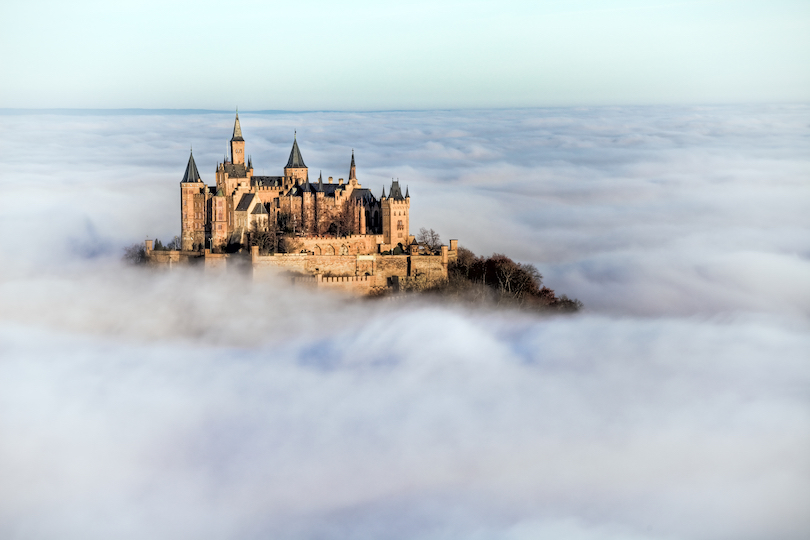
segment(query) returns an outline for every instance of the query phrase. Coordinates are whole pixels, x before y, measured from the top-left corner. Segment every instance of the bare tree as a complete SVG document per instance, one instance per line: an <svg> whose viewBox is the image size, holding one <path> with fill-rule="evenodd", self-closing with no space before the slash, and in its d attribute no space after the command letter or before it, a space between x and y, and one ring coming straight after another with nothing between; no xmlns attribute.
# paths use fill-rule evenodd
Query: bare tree
<svg viewBox="0 0 810 540"><path fill-rule="evenodd" d="M338 212L333 217L327 231L336 237L345 236L354 232L355 219L354 206L348 202L345 202Z"/></svg>
<svg viewBox="0 0 810 540"><path fill-rule="evenodd" d="M179 236L174 236L172 240L166 245L166 249L169 250L180 250L182 245L181 240Z"/></svg>
<svg viewBox="0 0 810 540"><path fill-rule="evenodd" d="M435 252L441 247L442 243L440 236L434 229L428 229L424 228L421 228L416 236L416 241L421 244L425 245L431 252Z"/></svg>
<svg viewBox="0 0 810 540"><path fill-rule="evenodd" d="M248 235L248 244L251 246L258 246L260 254L275 253L277 244L275 221L269 220L267 224L256 220L251 225Z"/></svg>
<svg viewBox="0 0 810 540"><path fill-rule="evenodd" d="M146 264L146 256L144 244L140 243L136 243L124 248L123 260L129 264L134 265Z"/></svg>

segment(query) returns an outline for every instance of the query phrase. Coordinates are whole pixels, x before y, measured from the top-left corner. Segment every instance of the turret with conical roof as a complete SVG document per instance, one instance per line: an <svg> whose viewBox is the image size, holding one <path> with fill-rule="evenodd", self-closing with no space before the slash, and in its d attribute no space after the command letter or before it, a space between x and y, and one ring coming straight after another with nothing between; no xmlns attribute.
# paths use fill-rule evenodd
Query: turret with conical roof
<svg viewBox="0 0 810 540"><path fill-rule="evenodd" d="M284 169L284 173L285 177L289 177L296 184L306 180L308 177L308 170L305 164L297 143L297 132L294 137L294 141L287 164Z"/></svg>
<svg viewBox="0 0 810 540"><path fill-rule="evenodd" d="M236 115L232 139L230 140L231 154L231 162L234 164L245 164L245 154L244 156L245 142L242 133L239 119L237 111Z"/></svg>
<svg viewBox="0 0 810 540"><path fill-rule="evenodd" d="M192 182L201 182L201 178L199 173L195 162L193 157L193 153L190 153L190 155L186 169L183 178L181 182L185 183Z"/></svg>
<svg viewBox="0 0 810 540"><path fill-rule="evenodd" d="M201 209L204 203L204 191L205 187L202 181L191 151L183 178L180 183L181 195L181 249L190 250L197 244L203 241L202 225L204 221L204 214Z"/></svg>

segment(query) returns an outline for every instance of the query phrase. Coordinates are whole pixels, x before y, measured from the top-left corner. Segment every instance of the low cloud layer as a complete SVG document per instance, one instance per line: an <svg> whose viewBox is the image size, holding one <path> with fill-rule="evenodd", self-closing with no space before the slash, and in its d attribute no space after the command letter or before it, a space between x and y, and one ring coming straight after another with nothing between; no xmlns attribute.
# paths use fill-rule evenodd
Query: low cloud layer
<svg viewBox="0 0 810 540"><path fill-rule="evenodd" d="M177 233L177 188L190 143L206 182L230 135L231 115L5 116L1 124L0 227L6 240L0 282L0 536L7 538L246 538L603 539L804 538L810 530L810 412L808 408L810 287L808 107L642 108L406 113L241 115L248 150L259 173L279 174L295 128L311 173L346 177L351 148L356 148L359 181L377 191L394 176L411 187L414 227L430 226L480 253L501 252L539 266L548 286L587 304L581 316L547 318L416 303L377 304L291 291L281 283L251 284L234 275L214 278L198 272L144 273L119 264L121 247L149 235L167 239Z"/></svg>

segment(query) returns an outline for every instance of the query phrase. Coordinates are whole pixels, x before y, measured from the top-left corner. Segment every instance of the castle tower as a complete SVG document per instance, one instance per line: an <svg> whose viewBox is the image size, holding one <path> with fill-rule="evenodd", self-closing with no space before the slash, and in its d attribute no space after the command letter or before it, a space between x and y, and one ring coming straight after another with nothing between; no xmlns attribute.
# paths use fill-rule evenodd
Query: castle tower
<svg viewBox="0 0 810 540"><path fill-rule="evenodd" d="M406 196L402 195L401 189L398 181L393 181L387 198L384 191L381 200L383 235L383 243L390 246L392 248L400 243L406 244L409 234L409 214L410 198L406 191Z"/></svg>
<svg viewBox="0 0 810 540"><path fill-rule="evenodd" d="M287 164L284 169L284 176L292 179L294 184L298 184L307 180L308 178L308 170L305 164L298 146L297 143L297 133L294 138L294 142L291 151Z"/></svg>
<svg viewBox="0 0 810 540"><path fill-rule="evenodd" d="M224 247L227 242L228 234L227 213L227 199L221 187L212 199L211 206L211 238L214 247Z"/></svg>
<svg viewBox="0 0 810 540"><path fill-rule="evenodd" d="M202 181L192 154L191 154L182 180L180 184L181 190L181 250L192 250L193 246L204 238L204 221L205 211L203 203L205 185Z"/></svg>
<svg viewBox="0 0 810 540"><path fill-rule="evenodd" d="M356 168L355 163L354 152L352 148L352 155L350 167L349 182L352 183L356 184L357 183L356 174ZM354 182L351 181L354 180Z"/></svg>
<svg viewBox="0 0 810 540"><path fill-rule="evenodd" d="M245 142L242 135L238 114L237 111L234 127L233 135L230 142L231 154L231 162L236 165L245 163L245 157L244 152L245 146Z"/></svg>

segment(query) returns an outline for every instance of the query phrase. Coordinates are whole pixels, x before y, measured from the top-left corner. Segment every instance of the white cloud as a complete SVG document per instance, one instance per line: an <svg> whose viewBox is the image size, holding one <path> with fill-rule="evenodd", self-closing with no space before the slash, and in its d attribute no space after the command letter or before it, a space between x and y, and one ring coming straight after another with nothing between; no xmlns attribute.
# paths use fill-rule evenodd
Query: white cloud
<svg viewBox="0 0 810 540"><path fill-rule="evenodd" d="M416 303L372 304L290 290L280 283L251 284L234 275L214 278L198 272L150 273L124 268L117 262L121 247L148 232L166 239L177 232L176 196L190 141L206 181L230 133L230 116L6 116L0 128L4 148L0 224L6 242L0 282L0 534L9 538L250 538L601 539L804 538L810 528L805 510L810 499L810 417L807 398L808 288L806 108L718 109L624 109L277 115L242 115L243 130L256 167L275 175L285 161L294 128L310 168L345 178L351 147L356 147L360 181L373 187L395 175L411 187L415 226L431 226L484 254L497 250L540 265L549 286L586 302L586 314L553 318Z"/></svg>

